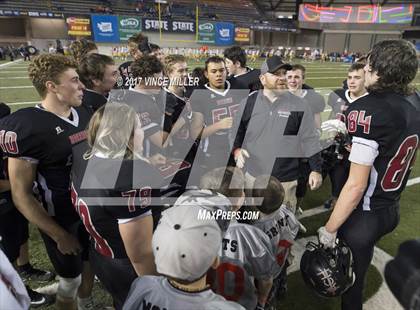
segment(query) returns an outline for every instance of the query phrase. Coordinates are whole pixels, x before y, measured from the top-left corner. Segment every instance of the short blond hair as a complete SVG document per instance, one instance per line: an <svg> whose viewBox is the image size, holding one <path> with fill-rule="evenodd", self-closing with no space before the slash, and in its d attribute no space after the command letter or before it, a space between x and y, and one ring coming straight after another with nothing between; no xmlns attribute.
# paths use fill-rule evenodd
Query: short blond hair
<svg viewBox="0 0 420 310"><path fill-rule="evenodd" d="M58 77L63 73L70 68L77 69L76 62L72 59L63 55L59 54L44 54L34 58L30 64L28 68L28 72L29 78L35 88L43 100L47 94L46 82L51 81L59 85Z"/></svg>
<svg viewBox="0 0 420 310"><path fill-rule="evenodd" d="M167 56L166 56L164 60L164 71L165 75L169 75L172 71L173 70L172 68L176 63L180 63L185 62L187 61L185 56L183 55L172 54Z"/></svg>

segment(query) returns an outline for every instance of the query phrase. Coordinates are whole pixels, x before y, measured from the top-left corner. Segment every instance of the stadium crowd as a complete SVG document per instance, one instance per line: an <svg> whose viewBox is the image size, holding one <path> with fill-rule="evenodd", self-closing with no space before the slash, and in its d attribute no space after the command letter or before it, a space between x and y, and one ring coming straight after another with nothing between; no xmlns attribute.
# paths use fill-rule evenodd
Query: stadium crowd
<svg viewBox="0 0 420 310"><path fill-rule="evenodd" d="M188 72L187 57L196 54L193 49L162 49L140 33L129 38L128 51L133 60L117 65L112 57L99 54L95 43L85 40L72 42L69 56L53 52L34 57L28 70L30 80L42 99L40 104L11 113L7 104L0 105L1 180L0 233L3 251L0 274L6 275L0 285L2 306L17 309L55 304L57 309L93 309L101 304L91 296L95 275L112 298L115 309L276 309L276 302L287 293L287 269L294 259L290 251L298 233L307 229L297 220L307 188L316 191L329 175L333 190L324 207L334 209L326 225L319 229L319 241L326 248L334 248L338 237L346 242L354 257L355 284L342 294L342 309L361 310L365 274L372 258L374 244L398 225L398 201L409 175L409 167L418 146L419 100L408 86L418 72L415 49L405 40L379 42L369 54L350 65L343 87L332 92L327 101L305 82L306 69L303 65L285 62L290 56L269 51L260 69L247 67L247 58L262 54L236 46L221 50L197 52L208 55L202 66ZM34 268L29 261L28 221L39 229L55 273ZM48 282L58 275L57 296L41 294L22 284L20 278ZM219 212L258 212L254 221L243 217L231 219L214 215ZM327 104L332 110L328 120L323 122L321 116ZM114 49L114 56L125 58L126 50ZM386 63L392 54L395 63ZM388 108L378 105L384 101Z"/></svg>

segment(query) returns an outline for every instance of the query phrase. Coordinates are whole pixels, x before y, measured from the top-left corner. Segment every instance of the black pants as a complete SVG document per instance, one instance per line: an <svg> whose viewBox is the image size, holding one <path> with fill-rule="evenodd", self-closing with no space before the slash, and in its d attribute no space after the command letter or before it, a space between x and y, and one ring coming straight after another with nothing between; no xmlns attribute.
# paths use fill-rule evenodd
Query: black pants
<svg viewBox="0 0 420 310"><path fill-rule="evenodd" d="M118 310L122 309L124 303L128 295L132 282L138 277L129 259L115 259L103 256L95 250L93 244L91 244L89 254L90 261L94 272L106 289L109 292L113 299L115 309Z"/></svg>
<svg viewBox="0 0 420 310"><path fill-rule="evenodd" d="M352 251L354 262L354 270L356 277L355 283L342 297L342 310L362 310L362 302L363 291L366 273L372 259L375 245L382 237L395 229L399 221L399 205L393 206L374 211L365 211L358 209L355 210L339 230L338 235L345 241Z"/></svg>
<svg viewBox="0 0 420 310"><path fill-rule="evenodd" d="M59 225L72 235L77 238L80 243L82 247L82 252L77 255L67 255L63 254L59 251L57 247L57 243L50 237L46 234L40 230L40 234L44 242L46 249L48 255L53 266L55 270L58 275L64 278L74 278L81 274L83 267L83 261L89 261L88 253L89 241L89 236L83 225L81 221L78 221L71 224L63 225L59 223Z"/></svg>

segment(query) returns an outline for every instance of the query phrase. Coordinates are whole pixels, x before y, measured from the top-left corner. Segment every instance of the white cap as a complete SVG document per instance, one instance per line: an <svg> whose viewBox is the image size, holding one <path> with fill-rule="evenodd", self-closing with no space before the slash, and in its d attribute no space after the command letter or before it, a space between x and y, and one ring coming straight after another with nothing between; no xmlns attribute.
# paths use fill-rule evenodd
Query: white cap
<svg viewBox="0 0 420 310"><path fill-rule="evenodd" d="M215 219L200 218L199 214L208 214L209 209L205 207L213 206L224 198L224 202L228 204L228 199L224 196L215 194L211 195L202 195L204 191L194 191L194 194L188 192L178 198L173 207L164 211L157 227L153 235L152 244L157 270L159 273L173 278L189 281L195 281L205 274L212 264L218 253L222 243L222 231L219 225Z"/></svg>

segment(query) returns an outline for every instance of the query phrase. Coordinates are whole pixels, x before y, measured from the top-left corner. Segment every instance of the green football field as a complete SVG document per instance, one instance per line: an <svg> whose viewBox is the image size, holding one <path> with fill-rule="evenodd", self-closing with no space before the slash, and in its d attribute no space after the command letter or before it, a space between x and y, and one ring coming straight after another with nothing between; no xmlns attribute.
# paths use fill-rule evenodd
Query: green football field
<svg viewBox="0 0 420 310"><path fill-rule="evenodd" d="M420 165L417 161L412 170L409 183L401 198L401 222L394 232L386 236L379 242L378 247L393 257L396 253L399 244L405 240L420 237L420 209L419 205L420 177ZM40 99L27 77L27 62L20 61L4 67L4 62L0 62L0 100L9 104L13 111L25 107L32 106L37 103ZM278 309L311 310L328 310L339 309L339 300L327 300L317 297L305 287L299 272L293 272L289 278L289 288L286 298L278 302ZM310 62L302 64L307 67L306 82L326 97L332 89L339 88L346 76L348 65L341 63L328 63ZM31 226L31 242L30 247L32 263L38 267L52 270L42 242L36 229ZM325 181L321 189L314 192L309 191L304 201L304 211L321 206L325 200L329 198L330 188L329 182ZM328 211L302 219L302 223L309 229L306 234L297 236L299 238L315 235L317 229L324 224L329 215ZM367 285L365 295L367 299L376 293L382 282L382 278L379 271L373 266L368 274ZM105 305L111 305L111 300L98 283L94 291L95 297ZM190 62L188 67L192 68L199 66L204 64ZM330 112L326 111L322 114L325 121ZM250 65L257 68L261 65L261 61ZM420 86L420 79L418 75L414 83ZM40 287L41 283L30 283L34 287ZM44 307L43 309L53 309L53 307ZM376 308L368 308L368 310L376 310ZM389 309L385 304L383 309Z"/></svg>

